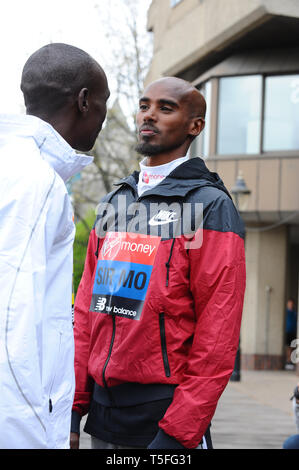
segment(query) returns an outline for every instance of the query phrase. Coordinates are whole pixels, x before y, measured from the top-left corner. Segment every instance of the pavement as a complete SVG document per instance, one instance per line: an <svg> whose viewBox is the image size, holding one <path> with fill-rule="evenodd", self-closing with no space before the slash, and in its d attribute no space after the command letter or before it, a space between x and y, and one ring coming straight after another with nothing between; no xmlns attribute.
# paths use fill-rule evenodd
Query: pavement
<svg viewBox="0 0 299 470"><path fill-rule="evenodd" d="M297 432L290 398L299 379L294 371L241 371L241 382L229 382L218 404L211 428L214 449L282 449L282 444L287 437Z"/></svg>
<svg viewBox="0 0 299 470"><path fill-rule="evenodd" d="M287 437L296 433L296 428L290 398L296 385L299 381L299 378L294 371L241 371L241 380L237 382L229 382L219 401L212 423L211 431L214 449L282 449L282 444ZM90 436L81 430L80 449L90 449ZM85 423L82 419L81 429Z"/></svg>

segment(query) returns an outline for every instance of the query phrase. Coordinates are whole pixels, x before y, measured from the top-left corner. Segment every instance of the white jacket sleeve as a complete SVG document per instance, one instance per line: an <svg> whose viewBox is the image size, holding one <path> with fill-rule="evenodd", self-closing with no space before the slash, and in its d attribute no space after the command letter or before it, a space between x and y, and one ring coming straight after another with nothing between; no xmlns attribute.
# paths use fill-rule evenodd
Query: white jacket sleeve
<svg viewBox="0 0 299 470"><path fill-rule="evenodd" d="M63 201L61 185L57 185L58 175L42 161L39 166L24 173L19 168L14 175L14 181L11 185L12 175L8 178L10 185L2 181L3 195L0 204L0 284L1 300L0 311L1 315L0 368L1 383L0 388L0 448L47 448L47 422L49 418L49 401L43 387L43 375L48 374L43 359L43 342L46 338L44 303L47 280L47 259L51 245L57 232ZM49 218L49 212L54 213L53 206L57 207L57 216Z"/></svg>

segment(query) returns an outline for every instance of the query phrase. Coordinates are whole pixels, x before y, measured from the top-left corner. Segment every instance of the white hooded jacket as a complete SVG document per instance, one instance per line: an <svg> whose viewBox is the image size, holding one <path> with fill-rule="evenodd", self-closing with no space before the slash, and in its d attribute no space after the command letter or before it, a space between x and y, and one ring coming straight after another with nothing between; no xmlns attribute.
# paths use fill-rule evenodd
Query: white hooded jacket
<svg viewBox="0 0 299 470"><path fill-rule="evenodd" d="M1 116L0 118L0 315L0 448L52 449L69 447L70 420L74 389L74 359L71 305L73 256L72 251L75 230L71 204L64 182L92 161L92 157L77 154L49 124L33 116Z"/></svg>

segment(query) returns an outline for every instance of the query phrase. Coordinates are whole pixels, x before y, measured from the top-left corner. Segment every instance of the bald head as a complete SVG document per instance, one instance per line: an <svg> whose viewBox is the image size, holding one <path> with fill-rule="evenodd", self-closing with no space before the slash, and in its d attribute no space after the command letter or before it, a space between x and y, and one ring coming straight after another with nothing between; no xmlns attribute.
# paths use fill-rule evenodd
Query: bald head
<svg viewBox="0 0 299 470"><path fill-rule="evenodd" d="M204 119L206 114L206 103L205 99L198 89L189 82L180 78L176 77L163 77L153 82L148 86L144 92L146 95L146 90L153 86L159 85L160 84L169 90L170 90L173 95L183 103L185 103L189 109L191 117L199 117Z"/></svg>
<svg viewBox="0 0 299 470"><path fill-rule="evenodd" d="M54 43L45 46L38 50L29 57L23 69L21 81L21 89L24 95L26 109L28 114L36 115L43 118L46 116L51 117L62 108L85 87L91 90L98 86L100 82L104 83L105 79L105 75L99 64L88 54L84 51L73 46L61 43Z"/></svg>
<svg viewBox="0 0 299 470"><path fill-rule="evenodd" d="M21 86L24 96L27 114L36 116L51 124L62 137L74 148L78 150L86 151L92 148L106 116L106 103L110 94L106 76L100 65L85 51L70 45L59 43L53 43L43 47L31 55L24 66L21 81Z"/></svg>

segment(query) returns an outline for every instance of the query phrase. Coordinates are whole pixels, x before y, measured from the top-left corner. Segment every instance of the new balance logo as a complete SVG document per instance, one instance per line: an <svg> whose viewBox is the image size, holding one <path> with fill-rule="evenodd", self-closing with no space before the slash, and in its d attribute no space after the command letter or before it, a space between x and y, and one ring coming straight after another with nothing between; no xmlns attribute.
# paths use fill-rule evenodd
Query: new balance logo
<svg viewBox="0 0 299 470"><path fill-rule="evenodd" d="M95 307L95 310L103 311L105 308L105 304L106 306L107 299L103 297L99 297L97 301L97 303Z"/></svg>

